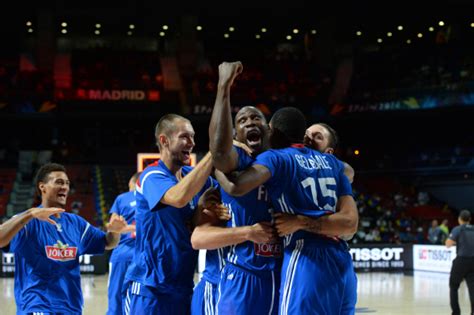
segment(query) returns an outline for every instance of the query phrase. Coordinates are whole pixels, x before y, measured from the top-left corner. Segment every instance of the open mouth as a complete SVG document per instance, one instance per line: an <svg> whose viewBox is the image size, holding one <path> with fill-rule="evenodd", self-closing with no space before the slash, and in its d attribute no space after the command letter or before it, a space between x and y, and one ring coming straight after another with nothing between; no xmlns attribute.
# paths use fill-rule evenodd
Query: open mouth
<svg viewBox="0 0 474 315"><path fill-rule="evenodd" d="M262 138L261 133L259 129L252 129L247 132L247 141L246 141L248 146L254 148L260 146L262 142Z"/></svg>
<svg viewBox="0 0 474 315"><path fill-rule="evenodd" d="M67 196L67 194L63 193L58 193L57 197L58 196L60 198L64 198L64 200Z"/></svg>
<svg viewBox="0 0 474 315"><path fill-rule="evenodd" d="M182 153L183 157L187 160L188 159L190 159L191 153L190 151L182 151Z"/></svg>

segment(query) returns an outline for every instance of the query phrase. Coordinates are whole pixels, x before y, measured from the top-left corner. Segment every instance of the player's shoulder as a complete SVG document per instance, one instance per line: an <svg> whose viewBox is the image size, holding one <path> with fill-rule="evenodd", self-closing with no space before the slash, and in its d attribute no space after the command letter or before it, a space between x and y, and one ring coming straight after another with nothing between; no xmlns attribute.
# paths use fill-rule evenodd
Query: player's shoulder
<svg viewBox="0 0 474 315"><path fill-rule="evenodd" d="M118 200L134 198L134 194L133 191L126 191L128 192L124 192L118 195L117 198Z"/></svg>

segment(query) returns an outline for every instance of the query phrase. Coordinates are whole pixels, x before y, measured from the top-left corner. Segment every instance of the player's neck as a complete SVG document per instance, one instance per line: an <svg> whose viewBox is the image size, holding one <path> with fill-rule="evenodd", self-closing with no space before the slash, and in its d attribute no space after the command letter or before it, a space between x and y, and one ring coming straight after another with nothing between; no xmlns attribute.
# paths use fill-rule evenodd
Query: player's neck
<svg viewBox="0 0 474 315"><path fill-rule="evenodd" d="M181 168L181 166L175 163L171 157L170 155L164 154L161 158L162 161L170 171L171 173L176 175L180 170Z"/></svg>

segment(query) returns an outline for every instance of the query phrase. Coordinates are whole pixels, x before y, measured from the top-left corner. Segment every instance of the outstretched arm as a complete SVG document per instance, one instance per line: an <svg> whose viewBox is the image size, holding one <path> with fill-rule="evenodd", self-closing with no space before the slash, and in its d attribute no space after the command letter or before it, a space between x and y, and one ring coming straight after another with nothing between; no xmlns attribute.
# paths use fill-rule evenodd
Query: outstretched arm
<svg viewBox="0 0 474 315"><path fill-rule="evenodd" d="M212 154L213 165L218 169L225 173L229 172L237 168L238 164L238 157L237 152L232 148L233 140L233 127L230 102L230 89L234 80L242 71L243 67L241 62L224 62L219 65L219 79L216 98L209 127L210 150Z"/></svg>
<svg viewBox="0 0 474 315"><path fill-rule="evenodd" d="M59 208L31 208L18 215L15 216L3 223L0 227L0 247L4 247L8 245L16 234L30 221L35 218L40 219L38 220L46 221L54 225L57 223L49 217L55 215L60 216L58 215L66 210Z"/></svg>
<svg viewBox="0 0 474 315"><path fill-rule="evenodd" d="M258 164L254 164L238 174L231 175L228 177L221 172L217 171L215 173L216 177L220 184L223 189L229 194L235 196L240 196L244 195L254 189L268 181L271 177L271 173L269 169L262 165Z"/></svg>

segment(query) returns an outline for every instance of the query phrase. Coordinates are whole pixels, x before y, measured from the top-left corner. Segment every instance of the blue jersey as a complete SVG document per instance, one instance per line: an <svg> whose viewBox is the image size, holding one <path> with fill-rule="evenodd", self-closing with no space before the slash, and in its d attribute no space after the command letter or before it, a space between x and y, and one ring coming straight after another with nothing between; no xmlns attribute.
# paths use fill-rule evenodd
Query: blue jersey
<svg viewBox="0 0 474 315"><path fill-rule="evenodd" d="M15 254L15 296L18 314L40 312L50 313L82 314L83 301L80 278L79 256L85 254L104 254L106 242L105 233L92 226L82 218L74 214L68 213L62 213L60 218L50 217L57 223L53 226L51 223L34 219L27 223L10 242L10 251Z"/></svg>
<svg viewBox="0 0 474 315"><path fill-rule="evenodd" d="M177 178L166 166L161 159L159 162L146 168L141 175L137 185L136 194L137 207L135 216L136 220L137 237L136 241L134 261L126 275L126 280L137 282L143 285L154 288L159 292L168 293L178 292L182 293L187 290L192 293L193 285L193 278L198 252L193 249L190 240L191 233L189 226L199 197L203 191L212 185L212 177L208 179L202 190L184 208L177 208L163 204L160 201L167 191L178 183ZM183 177L191 171L192 167L184 166L182 170Z"/></svg>
<svg viewBox="0 0 474 315"><path fill-rule="evenodd" d="M268 168L272 176L265 184L276 211L313 217L317 217L335 212L338 197L345 195L352 195L352 188L347 178L344 174L344 164L331 154L324 154L303 146L296 146L277 150L269 150L259 155L255 162ZM315 237L315 234L304 231L299 231L285 238L285 246L292 244L298 239Z"/></svg>
<svg viewBox="0 0 474 315"><path fill-rule="evenodd" d="M123 216L129 225L135 224L135 211L136 205L135 194L132 190L121 194L116 198L109 212L110 214L115 213L119 215ZM130 233L126 234L122 234L118 246L114 249L110 258L110 262L114 263L118 261L127 261L132 260L135 243L135 233Z"/></svg>
<svg viewBox="0 0 474 315"><path fill-rule="evenodd" d="M242 196L238 197L231 196L222 189L222 202L230 209L232 218L227 225L228 227L249 226L263 221L272 222L272 208L266 191L263 185ZM256 244L250 241L247 241L239 244L230 246L228 250L227 261L253 271L274 270L279 264L281 253L281 244ZM254 159L247 154L244 150L234 146L239 156L239 161L238 170L242 170L251 165Z"/></svg>

